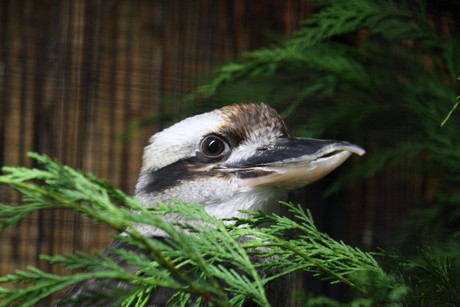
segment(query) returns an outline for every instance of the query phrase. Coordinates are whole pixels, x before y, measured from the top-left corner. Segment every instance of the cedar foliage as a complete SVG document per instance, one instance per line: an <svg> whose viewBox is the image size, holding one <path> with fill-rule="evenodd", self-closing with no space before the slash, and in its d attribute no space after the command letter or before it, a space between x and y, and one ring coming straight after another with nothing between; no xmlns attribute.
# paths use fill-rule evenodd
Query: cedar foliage
<svg viewBox="0 0 460 307"><path fill-rule="evenodd" d="M254 302L261 306L269 306L264 287L273 280L296 271L307 271L322 279L335 283L341 282L362 295L367 303L378 302L393 303L405 292L405 286L399 283L394 276L385 273L372 255L333 239L315 227L311 214L298 206L284 203L296 218L252 212L250 218L225 221L207 215L202 206L175 201L171 204L159 203L155 209L147 209L131 197L89 174L82 173L42 155L29 154L43 166L44 170L15 167L4 167L5 175L0 176L0 183L8 185L22 194L24 203L18 206L0 205L0 229L14 226L27 215L38 210L65 207L76 211L97 222L104 222L120 232L125 231L129 236L119 238L126 242L142 248L155 259L123 249L114 250L119 257L130 265L140 268L134 275L100 252L93 255L82 253L49 256L41 255L42 260L76 270L74 274L66 276L51 274L33 267L0 277L0 283L16 284L14 288L0 287L0 306L20 305L30 306L60 290L80 281L88 279L104 280L109 278L125 281L133 287L128 290L116 289L109 293L93 293L72 303L78 304L104 302L112 297L121 298L123 306L145 306L148 302L149 295L159 288L168 288L178 291L169 304L182 306L191 300L199 304L206 302L218 306L240 306L248 302ZM141 236L133 226L137 222L160 228L169 235L165 242ZM162 218L166 214L179 214L191 223L183 224L167 222ZM263 261L251 262L253 256ZM262 224L268 224L272 226L258 228ZM219 281L225 281L224 288Z"/></svg>

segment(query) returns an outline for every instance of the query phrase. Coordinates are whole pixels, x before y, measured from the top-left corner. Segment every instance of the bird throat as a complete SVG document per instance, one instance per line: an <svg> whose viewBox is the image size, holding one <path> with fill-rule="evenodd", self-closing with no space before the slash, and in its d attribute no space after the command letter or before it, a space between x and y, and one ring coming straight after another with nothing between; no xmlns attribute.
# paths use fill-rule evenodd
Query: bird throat
<svg viewBox="0 0 460 307"><path fill-rule="evenodd" d="M268 187L252 187L244 189L240 189L236 192L223 198L208 201L202 204L207 214L219 219L238 218L248 218L251 216L241 211L260 211L267 214L279 213L280 209L279 201L285 200L287 196L287 191L283 189ZM162 236L168 236L165 232L150 225L140 224L136 224L135 227L138 232L144 236L149 237ZM184 217L173 214L163 216L163 219L175 223L194 225L194 222L187 221ZM143 195L138 195L138 199L144 203L148 203L151 207L154 202L152 198L145 194ZM155 194L155 199L166 203L170 202L170 198L165 194L161 195ZM191 203L199 203L192 200Z"/></svg>
<svg viewBox="0 0 460 307"><path fill-rule="evenodd" d="M240 211L260 211L267 214L275 213L279 212L280 207L279 202L286 199L287 194L286 190L270 187L251 187L247 189L240 190L232 197L224 201L217 203L211 203L205 206L206 212L210 215L219 218L237 217L241 218L250 217L247 213Z"/></svg>

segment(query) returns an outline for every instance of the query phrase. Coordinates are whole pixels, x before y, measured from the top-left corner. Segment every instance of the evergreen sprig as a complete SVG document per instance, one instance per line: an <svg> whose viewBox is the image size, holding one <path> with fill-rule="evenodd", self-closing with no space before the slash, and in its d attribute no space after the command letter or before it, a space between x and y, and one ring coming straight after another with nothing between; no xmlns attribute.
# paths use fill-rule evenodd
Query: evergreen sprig
<svg viewBox="0 0 460 307"><path fill-rule="evenodd" d="M455 103L452 107L452 108L449 112L444 120L442 121L441 126L441 127L444 126L453 114L455 110L459 107L460 103L460 96L456 98L456 102ZM460 79L459 77L458 80Z"/></svg>
<svg viewBox="0 0 460 307"><path fill-rule="evenodd" d="M69 208L97 222L101 222L127 234L117 237L125 242L145 249L145 254L135 253L129 250L112 248L114 253L123 261L140 269L134 273L127 271L111 258L100 253L90 254L80 252L65 255L41 256L41 260L77 271L73 275L63 276L47 273L32 266L0 278L0 283L15 284L14 288L0 288L0 307L15 304L29 306L75 283L85 280L98 280L115 279L128 283L131 287L129 291L113 289L112 298L121 296L125 306L145 306L149 296L159 288L167 288L178 291L170 303L182 304L187 301L206 302L219 306L240 306L250 300L262 306L269 306L265 288L268 284L281 277L293 272L303 270L334 283L344 283L371 300L388 301L388 294L378 297L369 290L374 286L385 287L390 290L403 287L384 273L372 255L333 239L316 228L310 213L293 204L285 204L295 216L294 220L279 215L267 215L260 212L248 212L250 218L223 221L207 215L202 206L194 205L175 200L171 204L159 203L155 209L145 209L133 198L126 195L90 174L80 172L42 155L31 153L31 157L35 159L43 166L43 170L14 167L5 167L0 182L17 190L23 195L23 205L3 205L0 214L0 225L2 229L13 226L27 215L43 208ZM133 223L144 223L160 229L169 236L165 241L142 237L136 230ZM187 222L183 224L168 222L161 218L166 214L180 214ZM88 297L81 298L92 301L104 298L105 293L93 293ZM372 283L363 275L373 275ZM114 204L123 199L123 206ZM268 227L260 227L262 223L268 223Z"/></svg>
<svg viewBox="0 0 460 307"><path fill-rule="evenodd" d="M245 248L256 249L255 253L260 257L267 258L279 256L276 262L261 266L268 271L274 271L284 269L275 276L277 277L301 269L312 273L317 276L335 283L342 282L367 296L367 289L356 276L358 273L365 272L373 275L376 281L387 278L376 261L370 254L347 245L343 242L334 240L326 234L319 231L314 224L310 211L305 212L300 206L284 203L295 216L295 221L283 216L273 215L268 216L261 213L250 213L255 220L263 220L272 224L268 227L263 227L254 232L253 228L244 228L236 230L238 235L249 236L254 239L244 243ZM286 237L286 231L298 233L295 237ZM252 219L248 220L238 219L238 223L254 223ZM261 247L267 247L267 241L271 249L257 249Z"/></svg>

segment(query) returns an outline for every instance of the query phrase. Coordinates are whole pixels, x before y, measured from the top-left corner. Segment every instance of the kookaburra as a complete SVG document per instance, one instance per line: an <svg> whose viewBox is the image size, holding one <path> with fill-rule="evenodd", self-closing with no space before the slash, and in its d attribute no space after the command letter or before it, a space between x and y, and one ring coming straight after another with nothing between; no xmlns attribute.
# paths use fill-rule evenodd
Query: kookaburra
<svg viewBox="0 0 460 307"><path fill-rule="evenodd" d="M344 162L352 153L364 155L363 149L349 142L290 137L285 124L277 112L268 105L248 103L231 105L206 113L187 118L166 129L153 135L144 150L143 163L136 186L135 195L144 206L153 207L159 201L168 202L172 198L203 205L208 214L220 218L240 217L246 215L239 210L263 211L267 213L276 212L279 207L278 202L287 196L287 191L305 186L325 176ZM84 281L74 286L65 296L73 298L88 291L102 289L94 281ZM147 237L158 237L165 234L149 226L138 225L138 231ZM164 295L156 295L152 304L156 306L164 305L172 294L166 291ZM112 243L112 247L132 248L117 240ZM112 287L127 287L123 283L112 282ZM175 220L180 222L180 217L174 216ZM109 256L116 258L107 250Z"/></svg>

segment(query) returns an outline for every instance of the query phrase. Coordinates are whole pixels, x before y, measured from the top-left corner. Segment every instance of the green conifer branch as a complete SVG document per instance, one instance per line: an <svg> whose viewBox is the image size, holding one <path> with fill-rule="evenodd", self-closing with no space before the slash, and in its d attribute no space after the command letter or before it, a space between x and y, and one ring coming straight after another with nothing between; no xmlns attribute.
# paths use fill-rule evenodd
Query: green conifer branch
<svg viewBox="0 0 460 307"><path fill-rule="evenodd" d="M137 278L126 272L116 271L100 271L88 273L75 273L69 276L61 276L44 272L34 267L29 266L27 271L18 270L13 274L9 274L0 278L0 283L9 283L18 284L23 283L30 286L21 286L11 289L0 287L0 306L9 306L14 305L31 306L39 302L43 299L77 282L90 279L114 279L130 281Z"/></svg>
<svg viewBox="0 0 460 307"><path fill-rule="evenodd" d="M19 221L27 214L43 208L69 208L98 222L102 222L130 235L118 237L126 242L144 248L148 254L140 255L121 249L113 251L124 261L140 268L136 275L126 271L110 258L99 253L92 255L80 252L70 255L41 256L42 260L74 270L87 272L63 276L47 273L32 267L1 278L0 283L13 283L22 285L16 289L0 288L0 307L16 303L30 305L81 280L114 278L129 283L134 288L125 297L124 304L136 303L141 306L147 302L147 297L160 286L180 291L173 299L177 304L198 297L217 306L237 306L251 300L262 306L269 306L264 287L274 279L298 270L306 270L332 282L342 282L366 295L370 295L366 284L359 284L359 278L352 275L358 272L366 272L370 270L383 274L372 256L334 240L317 230L310 214L297 207L286 204L295 215L298 222L280 216L254 213L251 219L236 219L231 223L219 220L206 214L203 207L174 201L170 204L159 203L155 209L143 208L134 200L89 174L80 173L43 155L30 154L46 168L41 170L22 168L5 168L6 174L0 177L0 182L20 191L24 197L24 204L13 206L3 205L0 214L0 227L4 229L13 225L8 219ZM146 223L164 231L170 236L166 244L140 235L133 227L133 223ZM166 214L179 214L185 217L187 224L177 224L164 221L161 217ZM294 229L302 234L295 240L287 237ZM251 259L253 255L268 260L261 263L252 263ZM122 200L131 207L117 206L112 202ZM272 222L270 227L256 227L262 222ZM243 222L252 227L240 227ZM226 286L222 288L220 281L225 281ZM154 262L146 255L153 255Z"/></svg>
<svg viewBox="0 0 460 307"><path fill-rule="evenodd" d="M288 203L284 203L295 216L295 221L283 216L273 215L267 216L263 214L247 212L252 215L251 219L237 219L237 224L252 224L253 226L268 222L272 226L248 230L244 228L235 230L241 236L251 236L255 238L243 244L246 249L255 251L259 257L268 259L277 256L277 260L262 266L264 270L275 272L276 278L297 270L305 270L332 282L341 282L364 295L369 295L367 285L362 283L361 273L372 274L375 282L385 287L392 283L394 288L405 287L395 280L384 273L377 261L369 254L333 239L326 234L319 231L314 224L310 211L305 212L300 206L294 206ZM295 238L285 236L294 231L298 232ZM282 272L277 272L280 268L284 268ZM270 247L270 249L261 249L264 247Z"/></svg>
<svg viewBox="0 0 460 307"><path fill-rule="evenodd" d="M444 119L441 124L441 127L443 127L451 117L454 111L459 107L460 103L460 96L456 98L456 101L447 115Z"/></svg>

